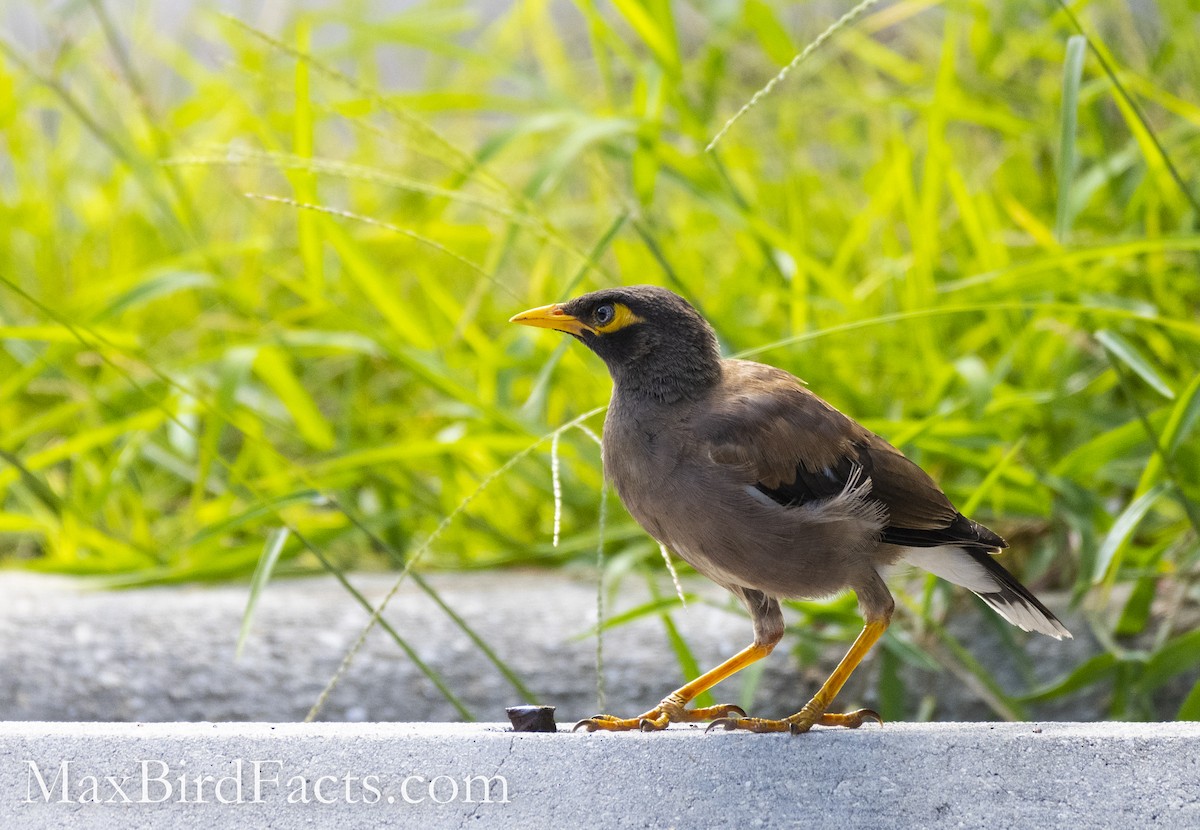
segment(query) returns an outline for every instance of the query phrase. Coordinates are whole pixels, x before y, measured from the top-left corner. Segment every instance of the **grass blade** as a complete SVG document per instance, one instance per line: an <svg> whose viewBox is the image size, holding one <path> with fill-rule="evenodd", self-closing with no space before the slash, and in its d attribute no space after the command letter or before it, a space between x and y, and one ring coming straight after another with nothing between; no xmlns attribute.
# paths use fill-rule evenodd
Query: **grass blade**
<svg viewBox="0 0 1200 830"><path fill-rule="evenodd" d="M1078 666L1061 679L1019 698L1023 703L1041 703L1059 698L1107 679L1115 675L1118 665L1117 657L1111 653L1102 653L1088 660Z"/></svg>
<svg viewBox="0 0 1200 830"><path fill-rule="evenodd" d="M537 703L543 698L532 690L477 632L447 603L419 573L413 572L411 575L414 581L476 646L497 669L524 701L532 704Z"/></svg>
<svg viewBox="0 0 1200 830"><path fill-rule="evenodd" d="M210 274L202 272L170 270L164 273L156 273L115 298L96 316L97 321L119 316L126 311L137 308L154 300L170 296L181 291L212 288L217 285L217 280Z"/></svg>
<svg viewBox="0 0 1200 830"><path fill-rule="evenodd" d="M251 578L246 607L243 614L234 657L240 658L250 631L253 614L262 593L270 579L274 568L278 561L289 535L289 528L281 527L273 531L267 541L254 573Z"/></svg>
<svg viewBox="0 0 1200 830"><path fill-rule="evenodd" d="M1078 99L1084 59L1086 52L1086 39L1081 35L1074 35L1068 39L1064 65L1058 174L1058 197L1056 219L1056 237L1061 244L1066 244L1073 211L1072 196L1075 173L1077 165L1077 137Z"/></svg>
<svg viewBox="0 0 1200 830"><path fill-rule="evenodd" d="M62 501L49 485L39 476L25 466L15 454L0 449L0 459L2 459L19 472L20 479L36 499L56 516L61 516L64 510Z"/></svg>
<svg viewBox="0 0 1200 830"><path fill-rule="evenodd" d="M1175 719L1178 721L1200 721L1200 681L1197 681L1184 701L1177 713Z"/></svg>
<svg viewBox="0 0 1200 830"><path fill-rule="evenodd" d="M1172 455L1200 420L1200 374L1197 374L1181 396L1164 429L1161 438L1168 456Z"/></svg>
<svg viewBox="0 0 1200 830"><path fill-rule="evenodd" d="M655 6L660 9L666 7L666 3L648 3L643 0L613 0L613 5L648 48L665 71L676 77L681 73L681 67L677 41L667 22L656 18L651 7Z"/></svg>
<svg viewBox="0 0 1200 830"><path fill-rule="evenodd" d="M788 74L801 64L839 30L851 24L860 16L880 1L878 0L862 0L820 34L799 53L764 86L753 95L721 128L705 148L705 152L712 152L734 124L765 97L770 94L776 85L784 80Z"/></svg>
<svg viewBox="0 0 1200 830"><path fill-rule="evenodd" d="M1200 664L1200 631L1189 631L1171 640L1153 654L1147 662L1143 671L1137 682L1138 689L1143 693L1147 694L1157 689L1173 677L1177 675L1191 670Z"/></svg>
<svg viewBox="0 0 1200 830"><path fill-rule="evenodd" d="M1113 331L1102 329L1095 333L1096 338L1108 352L1123 363L1159 393L1169 400L1174 400L1175 394L1168 382L1162 377L1143 354L1131 343L1122 336Z"/></svg>
<svg viewBox="0 0 1200 830"><path fill-rule="evenodd" d="M1159 437L1159 447L1162 451L1153 453L1148 461L1135 491L1135 496L1141 495L1157 482L1165 469L1165 465L1172 459L1180 445L1187 437L1200 418L1200 374L1197 374L1178 398Z"/></svg>
<svg viewBox="0 0 1200 830"><path fill-rule="evenodd" d="M290 414L299 433L315 448L321 450L333 449L335 438L332 428L309 393L290 366L290 362L281 349L267 346L260 349L254 363L254 371L273 391Z"/></svg>
<svg viewBox="0 0 1200 830"><path fill-rule="evenodd" d="M1121 565L1121 554L1138 525L1160 497L1170 489L1170 485L1164 482L1154 486L1151 490L1129 503L1117 518L1097 553L1092 579L1093 584L1100 584L1111 572L1115 572Z"/></svg>

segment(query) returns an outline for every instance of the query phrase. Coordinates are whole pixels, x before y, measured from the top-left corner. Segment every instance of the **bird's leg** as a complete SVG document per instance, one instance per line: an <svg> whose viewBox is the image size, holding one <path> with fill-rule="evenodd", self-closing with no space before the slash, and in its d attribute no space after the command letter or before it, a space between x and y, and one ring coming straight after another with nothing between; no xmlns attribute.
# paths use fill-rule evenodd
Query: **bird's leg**
<svg viewBox="0 0 1200 830"><path fill-rule="evenodd" d="M870 719L882 724L882 717L873 710L862 709L849 713L826 713L826 710L857 666L888 627L889 617L868 622L836 669L809 702L796 714L781 720L740 717L727 717L716 720L709 726L710 730L719 726L728 730L744 729L756 732L790 732L794 734L806 732L815 724L856 728L866 720Z"/></svg>
<svg viewBox="0 0 1200 830"><path fill-rule="evenodd" d="M743 720L746 713L739 706L728 704L692 709L685 708L693 699L738 671L768 655L773 649L778 639L765 643L756 642L729 659L668 695L654 708L636 717L624 719L603 714L584 719L575 724L573 731L582 727L589 731L625 731L638 729L649 731L664 729L670 722L694 722L725 718L731 720ZM729 718L734 713L738 714L739 718Z"/></svg>
<svg viewBox="0 0 1200 830"><path fill-rule="evenodd" d="M784 622L778 601L758 591L740 586L729 586L730 591L744 603L751 615L754 627L754 642L734 656L667 696L654 708L635 718L623 719L608 715L599 715L577 722L575 729L618 731L637 729L652 731L663 729L671 722L696 722L730 717L735 714L742 719L747 714L738 706L729 704L693 709L685 708L694 698L740 670L770 654L784 634Z"/></svg>

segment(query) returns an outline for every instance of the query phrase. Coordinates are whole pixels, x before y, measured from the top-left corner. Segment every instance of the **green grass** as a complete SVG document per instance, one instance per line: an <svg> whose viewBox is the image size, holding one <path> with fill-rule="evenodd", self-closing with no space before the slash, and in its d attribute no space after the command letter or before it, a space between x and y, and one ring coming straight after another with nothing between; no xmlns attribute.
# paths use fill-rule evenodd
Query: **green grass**
<svg viewBox="0 0 1200 830"><path fill-rule="evenodd" d="M1002 690L942 628L949 588L932 584L903 602L904 631L886 641L880 695L895 716L908 716L896 665L941 658L981 679L999 716L1020 716L1026 703L1100 684L1116 718L1200 718L1200 639L1186 627L1198 604L1200 508L1200 111L1195 4L1056 6L1015 1L880 4L815 51L705 152L716 132L763 85L845 10L761 1L685 5L656 0L555 6L534 0L484 16L467 4L434 2L397 15L349 2L336 12L294 14L268 36L241 22L200 11L176 37L149 16L94 3L34 10L48 34L30 42L0 30L0 558L13 567L105 577L110 584L240 579L365 568L461 569L596 562L602 475L596 443L579 428L560 432L561 540L557 547L549 433L608 400L609 380L586 350L504 322L516 311L605 285L655 281L687 295L713 322L725 348L794 370L826 398L900 446L944 484L952 499L1011 540L1009 562L1035 590L1068 589L1106 652L1046 689ZM671 593L658 551L613 500L603 535L604 595L626 579L654 578ZM791 619L839 640L858 630L851 598L796 605ZM1185 701L1164 704L1156 692L1180 674L1197 684ZM683 666L692 659L682 638L671 637ZM669 599L643 613L670 614Z"/></svg>

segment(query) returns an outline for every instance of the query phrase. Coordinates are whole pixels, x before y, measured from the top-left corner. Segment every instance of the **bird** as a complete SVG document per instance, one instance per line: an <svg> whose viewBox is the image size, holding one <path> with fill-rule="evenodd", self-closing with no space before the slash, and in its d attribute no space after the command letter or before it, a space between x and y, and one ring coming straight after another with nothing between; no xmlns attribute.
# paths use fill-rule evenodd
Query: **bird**
<svg viewBox="0 0 1200 830"><path fill-rule="evenodd" d="M747 608L753 624L752 644L668 695L636 718L599 714L574 724L588 731L662 730L672 723L710 722L709 728L802 734L815 725L855 728L868 721L884 721L870 708L840 714L828 710L841 687L889 626L895 603L884 577L897 566L912 565L972 591L1011 625L1061 640L1072 636L1062 622L992 557L1008 545L1000 535L961 514L931 477L899 450L813 393L801 380L781 369L753 361L722 357L713 327L682 296L655 285L607 288L516 314L509 322L569 333L605 363L614 384L602 434L602 463L625 508L650 535L706 577L727 589ZM848 589L855 593L865 625L840 663L800 712L778 719L752 717L734 704L688 708L698 695L772 652L785 632L780 600L826 598Z"/></svg>

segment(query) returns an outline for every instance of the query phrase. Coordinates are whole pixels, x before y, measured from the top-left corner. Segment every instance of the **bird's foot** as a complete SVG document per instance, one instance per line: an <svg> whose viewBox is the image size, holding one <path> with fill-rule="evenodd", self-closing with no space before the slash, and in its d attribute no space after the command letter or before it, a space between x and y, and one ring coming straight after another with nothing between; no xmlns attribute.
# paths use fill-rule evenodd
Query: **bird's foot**
<svg viewBox="0 0 1200 830"><path fill-rule="evenodd" d="M848 713L823 713L810 705L805 706L799 713L781 720L773 720L760 718L726 717L715 720L707 727L707 732L719 727L728 730L741 729L759 733L774 732L788 732L798 734L809 731L813 725L830 726L838 726L854 729L870 719L882 725L884 720L875 710L861 709Z"/></svg>
<svg viewBox="0 0 1200 830"><path fill-rule="evenodd" d="M610 715L600 714L579 721L573 726L572 731L582 728L589 732L600 730L605 731L658 731L664 729L671 723L702 722L716 719L729 720L745 720L746 713L741 707L731 704L723 704L715 706L689 709L684 707L686 702L668 697L661 702L658 706L635 718L621 718Z"/></svg>

